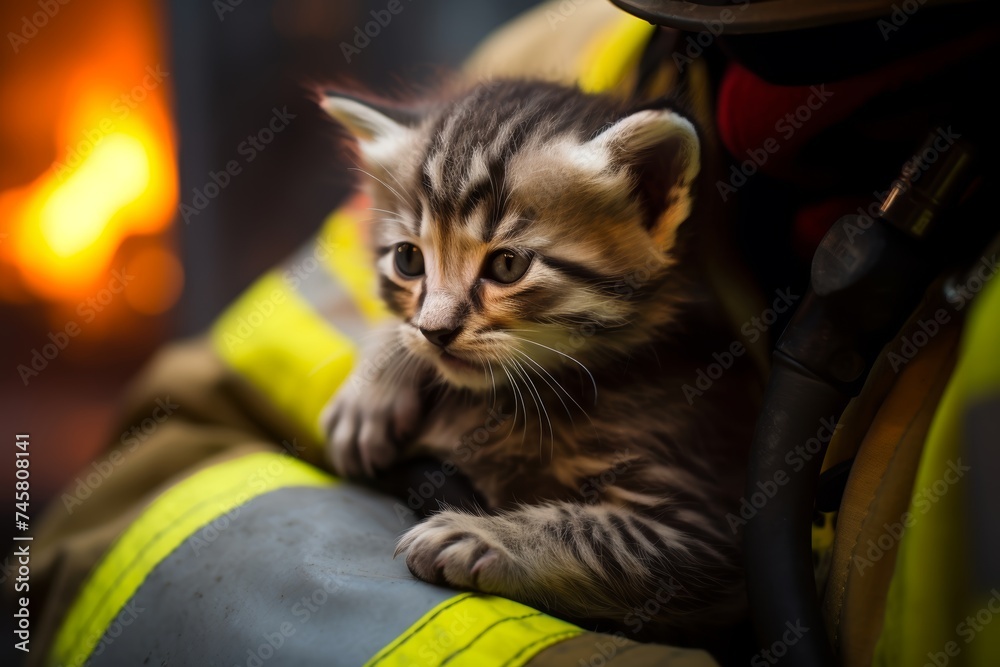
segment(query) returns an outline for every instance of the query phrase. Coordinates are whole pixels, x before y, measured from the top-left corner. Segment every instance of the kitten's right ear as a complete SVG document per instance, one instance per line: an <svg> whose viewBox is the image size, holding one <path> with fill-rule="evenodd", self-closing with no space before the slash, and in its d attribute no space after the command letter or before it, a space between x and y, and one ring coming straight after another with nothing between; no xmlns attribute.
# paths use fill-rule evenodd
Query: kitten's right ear
<svg viewBox="0 0 1000 667"><path fill-rule="evenodd" d="M605 172L610 167L628 168L634 180L633 186L646 210L646 226L660 248L667 251L674 245L678 227L690 216L693 203L694 182L700 171L700 142L697 131L692 122L670 107L638 110L619 119L582 146L582 163Z"/></svg>
<svg viewBox="0 0 1000 667"><path fill-rule="evenodd" d="M344 126L357 141L363 157L373 158L376 162L391 158L393 151L405 144L415 135L414 126L420 121L416 114L405 110L382 106L339 94L324 94L319 105L334 119Z"/></svg>

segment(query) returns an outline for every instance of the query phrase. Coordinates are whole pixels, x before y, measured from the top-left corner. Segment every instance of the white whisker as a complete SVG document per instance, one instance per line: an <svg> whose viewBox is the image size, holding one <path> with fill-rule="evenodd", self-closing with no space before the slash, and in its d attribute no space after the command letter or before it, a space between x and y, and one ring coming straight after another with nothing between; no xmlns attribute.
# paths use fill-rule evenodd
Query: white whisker
<svg viewBox="0 0 1000 667"><path fill-rule="evenodd" d="M392 171L386 168L384 164L380 160L375 159L376 164L383 169L383 171L389 175L404 192L407 191L407 187L402 184ZM413 206L413 202L408 199L403 200L409 205L412 210L416 211L418 207ZM368 159L374 159L370 155Z"/></svg>
<svg viewBox="0 0 1000 667"><path fill-rule="evenodd" d="M584 364L573 357L560 351L536 341L521 337L515 336L511 336L513 339L534 344L556 353L572 361L578 365L587 373L591 380L594 392L594 400L596 405L598 391L596 381L588 368Z"/></svg>
<svg viewBox="0 0 1000 667"><path fill-rule="evenodd" d="M400 202L411 208L413 208L410 202L391 186L381 179L367 171L359 167L355 167L350 170L355 170L363 173L381 184L399 199Z"/></svg>
<svg viewBox="0 0 1000 667"><path fill-rule="evenodd" d="M570 410L565 402L559 394L560 390L573 403L590 422L592 427L594 427L593 422L589 415L575 399L552 374L526 352L522 350L516 349L515 351L525 357L527 361L531 363L547 376L551 379L551 383L543 377L536 371L539 375L553 391L562 403L575 429L575 421Z"/></svg>
<svg viewBox="0 0 1000 667"><path fill-rule="evenodd" d="M549 429L551 446L550 451L550 461L554 448L554 431L542 396L532 380L525 367L518 360L510 359L516 366L522 370L524 379L530 384L529 394L532 390L537 398L537 403L540 413L539 417L540 435L539 433L540 457L542 453L541 449L544 432L543 425L541 421L543 415Z"/></svg>
<svg viewBox="0 0 1000 667"><path fill-rule="evenodd" d="M504 372L507 375L510 385L514 392L514 415L511 426L511 429L506 438L510 438L516 426L518 411L518 398L520 398L523 405L523 398L518 387L517 386L512 375L503 362L504 361L499 361ZM523 418L525 422L525 430L526 428L526 405L524 406L525 414ZM523 433L521 441L522 447L526 435Z"/></svg>

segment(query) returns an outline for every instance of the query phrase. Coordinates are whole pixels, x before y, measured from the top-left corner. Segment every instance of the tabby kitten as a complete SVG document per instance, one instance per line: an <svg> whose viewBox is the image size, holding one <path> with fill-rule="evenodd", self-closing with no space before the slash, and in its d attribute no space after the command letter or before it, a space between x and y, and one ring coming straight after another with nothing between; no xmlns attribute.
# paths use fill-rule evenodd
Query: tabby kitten
<svg viewBox="0 0 1000 667"><path fill-rule="evenodd" d="M681 113L663 104L629 111L614 99L548 83L494 80L477 86L446 102L405 113L339 95L327 96L321 105L355 137L376 214L372 232L383 299L399 318L328 406L323 416L333 467L346 477L370 477L406 456L432 455L466 475L489 505L483 512L444 509L405 533L397 546L412 573L423 580L502 595L576 620L604 619L646 630L696 632L734 621L744 610L739 541L725 520L741 495L753 405L745 396L747 374L734 368L691 403L682 390L733 338L720 324L698 273L691 216L701 159L697 129Z"/></svg>

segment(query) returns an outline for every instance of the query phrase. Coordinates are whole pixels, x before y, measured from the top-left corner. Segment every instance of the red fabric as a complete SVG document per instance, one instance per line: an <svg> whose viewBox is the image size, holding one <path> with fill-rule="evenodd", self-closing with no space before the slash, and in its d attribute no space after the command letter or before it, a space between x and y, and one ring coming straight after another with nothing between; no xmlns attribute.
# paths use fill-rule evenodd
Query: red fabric
<svg viewBox="0 0 1000 667"><path fill-rule="evenodd" d="M969 39L949 44L888 65L869 73L833 83L810 86L782 86L768 83L736 62L729 64L720 86L716 118L720 137L730 153L739 158L747 157L750 151L762 148L769 138L774 138L781 147L761 169L778 177L794 169L795 159L803 145L832 125L842 123L879 93L886 93L920 81L930 73L944 69L979 48L981 39ZM819 109L809 109L810 102Z"/></svg>
<svg viewBox="0 0 1000 667"><path fill-rule="evenodd" d="M759 170L777 179L792 183L801 182L808 167L801 160L802 149L812 140L831 127L846 122L875 97L918 83L930 73L942 71L981 49L995 38L994 30L988 29L954 42L945 44L862 75L828 84L812 86L782 86L768 83L738 63L730 63L720 84L716 114L717 129L722 142L738 162L752 160ZM858 205L850 193L830 193L830 199L802 210L796 219L795 246L809 256L829 225L843 214L854 211ZM893 113L906 114L906 108L900 108Z"/></svg>

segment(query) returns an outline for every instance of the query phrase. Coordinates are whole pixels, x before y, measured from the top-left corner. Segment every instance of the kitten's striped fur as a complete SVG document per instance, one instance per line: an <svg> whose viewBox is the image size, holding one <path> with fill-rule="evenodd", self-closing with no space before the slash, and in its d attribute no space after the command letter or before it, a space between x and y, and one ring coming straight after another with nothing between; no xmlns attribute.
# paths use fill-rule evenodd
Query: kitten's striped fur
<svg viewBox="0 0 1000 667"><path fill-rule="evenodd" d="M696 130L682 114L665 105L628 112L616 100L546 83L494 80L407 118L343 96L327 96L323 106L355 135L376 212L373 233L384 300L401 318L379 344L393 360L338 393L325 413L333 465L347 476L373 475L400 457L425 453L456 464L489 503L482 513L444 510L405 533L398 546L413 574L423 579L504 595L576 619L608 619L623 623L669 586L669 594L644 629L701 631L734 621L744 610L738 540L724 519L740 497L753 403L744 371L734 368L691 406L680 389L731 342L700 286L690 216L701 155ZM490 278L491 254L505 249L531 260L523 277L507 285ZM421 250L426 274L407 279L394 265L400 242ZM456 331L443 349L420 331ZM477 433L475 447L456 447L468 433ZM498 414L507 416L497 428L481 428ZM504 268L519 264L501 253Z"/></svg>

